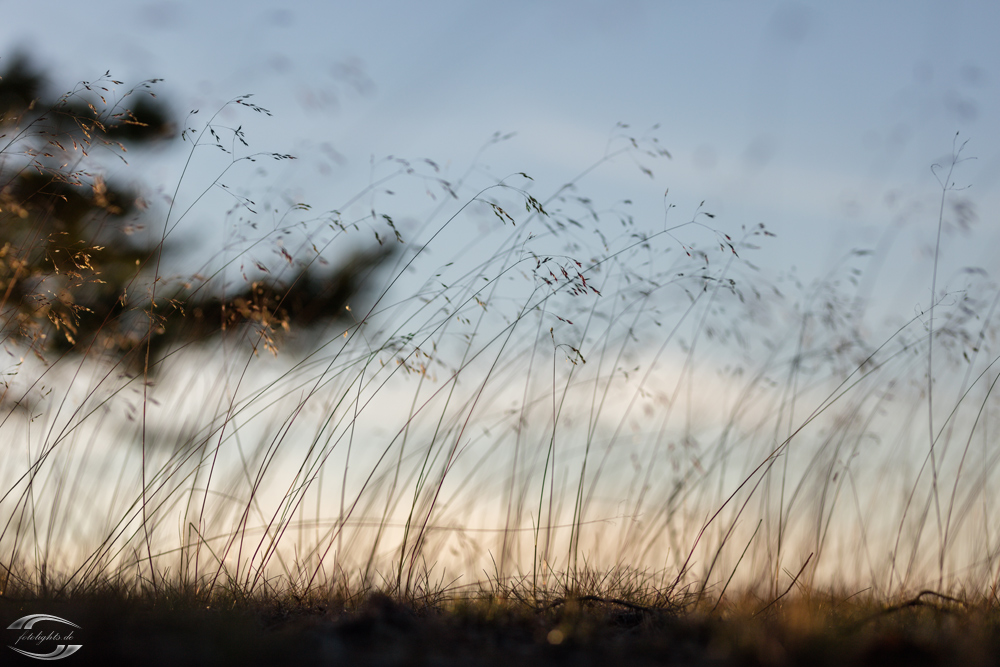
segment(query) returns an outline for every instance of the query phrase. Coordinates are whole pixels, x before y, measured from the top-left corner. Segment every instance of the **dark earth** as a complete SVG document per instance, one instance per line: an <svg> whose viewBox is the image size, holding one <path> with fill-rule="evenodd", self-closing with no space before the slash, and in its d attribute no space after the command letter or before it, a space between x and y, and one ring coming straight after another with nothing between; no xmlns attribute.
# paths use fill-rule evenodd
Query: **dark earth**
<svg viewBox="0 0 1000 667"><path fill-rule="evenodd" d="M959 665L967 666L1000 664L1000 642L995 613L979 613L937 605L900 605L851 619L789 606L769 609L767 614L720 617L684 611L670 611L605 599L560 600L538 607L518 602L465 602L431 605L404 604L377 593L346 610L343 604L306 602L252 604L236 609L203 608L188 603L156 604L95 597L80 601L22 601L0 598L0 620L4 628L25 614L47 613L80 625L74 640L82 647L59 665L141 665L179 667L189 665L505 665L811 665ZM8 648L18 631L6 629L1 664L41 664Z"/></svg>

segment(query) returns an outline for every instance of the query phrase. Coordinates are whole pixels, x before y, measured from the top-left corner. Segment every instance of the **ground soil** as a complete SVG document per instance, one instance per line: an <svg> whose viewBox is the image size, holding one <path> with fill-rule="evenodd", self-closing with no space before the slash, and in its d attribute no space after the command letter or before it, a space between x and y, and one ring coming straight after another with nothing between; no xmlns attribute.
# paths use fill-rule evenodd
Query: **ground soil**
<svg viewBox="0 0 1000 667"><path fill-rule="evenodd" d="M935 607L888 609L848 621L797 609L775 607L760 615L713 615L625 606L604 601L561 601L537 608L521 604L475 603L430 606L399 603L384 595L374 595L346 610L343 604L315 602L256 603L240 607L134 602L119 599L51 600L20 601L0 598L2 628L26 614L47 613L80 625L74 640L82 649L57 663L63 665L138 665L180 667L192 665L437 665L565 665L575 667L594 665L851 665L906 666L960 664L964 667L1000 664L1000 638L994 616ZM38 660L21 656L4 646L0 664L40 664ZM11 645L15 631L7 629L4 644Z"/></svg>

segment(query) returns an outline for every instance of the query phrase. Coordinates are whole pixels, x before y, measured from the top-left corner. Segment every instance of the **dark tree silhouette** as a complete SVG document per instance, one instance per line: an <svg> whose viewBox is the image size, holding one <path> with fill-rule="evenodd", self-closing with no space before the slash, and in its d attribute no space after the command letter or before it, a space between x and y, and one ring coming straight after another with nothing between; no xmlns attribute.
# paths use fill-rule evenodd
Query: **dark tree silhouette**
<svg viewBox="0 0 1000 667"><path fill-rule="evenodd" d="M267 277L227 291L225 299L205 287L158 287L155 308L141 298L150 285L158 253L180 250L174 246L161 247L161 240L138 232L147 210L137 193L122 185L104 180L90 155L97 150L120 157L130 147L171 140L178 134L167 107L154 96L149 80L114 100L119 83L106 74L96 82L82 82L74 91L57 98L46 98L46 78L22 55L14 55L0 78L0 319L3 341L17 341L44 358L46 352L113 355L134 372L147 371L147 349L151 369L167 347L197 342L224 331L244 331L273 344L280 330L318 326L344 315L347 302L363 285L365 276L389 256L388 246L356 253L332 271L320 272L310 265L284 281Z"/></svg>

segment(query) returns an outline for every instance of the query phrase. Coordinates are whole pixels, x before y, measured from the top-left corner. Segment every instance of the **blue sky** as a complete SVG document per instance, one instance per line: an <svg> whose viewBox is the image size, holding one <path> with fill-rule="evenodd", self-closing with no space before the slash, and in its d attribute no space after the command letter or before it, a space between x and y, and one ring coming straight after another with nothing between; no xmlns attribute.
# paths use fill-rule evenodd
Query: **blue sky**
<svg viewBox="0 0 1000 667"><path fill-rule="evenodd" d="M795 265L808 277L826 270L850 248L874 244L895 218L913 215L913 237L900 240L897 273L905 273L915 252L933 232L939 191L929 166L947 157L956 132L970 143L957 182L968 185L979 214L976 242L952 252L967 262L989 264L997 236L994 220L1000 192L1000 85L993 31L1000 22L1000 6L992 2L703 2L357 2L183 1L144 2L105 0L98 3L21 3L7 8L0 34L8 49L27 48L53 73L53 86L63 89L108 70L128 82L162 76L161 94L182 112L192 107L211 112L233 96L250 93L276 117L247 120L253 148L298 154L302 159L286 172L274 172L275 185L322 209L335 208L366 184L370 156L428 157L460 173L495 130L518 134L483 157L484 166L498 176L523 170L535 177L540 192L549 192L601 156L617 121L630 123L637 132L659 122L659 137L674 159L656 166L652 182L627 163L612 165L582 189L610 201L628 196L653 227L662 223L664 189L669 188L679 216L688 215L702 199L726 232L764 221L779 237L761 258L779 270ZM169 183L176 178L181 160L159 160L146 179ZM325 160L333 149L342 162Z"/></svg>

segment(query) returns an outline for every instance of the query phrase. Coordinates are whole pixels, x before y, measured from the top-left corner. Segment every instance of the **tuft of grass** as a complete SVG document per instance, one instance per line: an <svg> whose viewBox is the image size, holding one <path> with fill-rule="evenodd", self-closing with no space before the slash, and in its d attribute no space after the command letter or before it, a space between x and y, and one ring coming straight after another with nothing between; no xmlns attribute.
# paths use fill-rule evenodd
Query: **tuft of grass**
<svg viewBox="0 0 1000 667"><path fill-rule="evenodd" d="M634 215L630 199L606 205L579 192L591 174L632 161L647 176L654 161L671 158L654 134L615 126L603 157L549 192L525 172L487 178L477 163L453 177L432 160L387 159L372 165L371 185L330 212L225 184L251 162L292 160L282 152L253 152L245 130L220 121L233 112L270 116L244 95L198 126L190 115L176 138L188 147L179 181L162 206L144 207L126 224L92 153L99 147L121 152L112 128L141 123L108 74L32 116L30 104L3 118L11 140L0 152L0 211L7 241L0 255L5 367L0 548L0 601L8 612L86 614L109 655L130 655L137 648L104 632L125 616L163 630L162 641L203 628L233 627L231 645L204 638L204 655L233 651L251 664L288 650L307 659L393 660L391 653L484 657L482 645L521 653L529 662L589 654L655 660L664 653L724 661L936 659L990 650L1000 576L994 483L996 287L984 270L963 270L961 290L939 291L944 231L971 218L952 181L965 145L956 142L942 175L929 301L911 318L873 340L864 277L879 272L883 254L852 250L827 278L810 285L756 267L752 253L773 234L763 223L728 231L702 203L678 223L668 196L655 223ZM193 275L173 275L167 251L182 222L203 213L219 216L225 237ZM424 210L397 212L390 202L407 188L429 195ZM154 228L146 244L126 240L139 223ZM205 177L199 159L219 168ZM498 132L483 148L511 138ZM86 214L60 207L79 201Z"/></svg>

